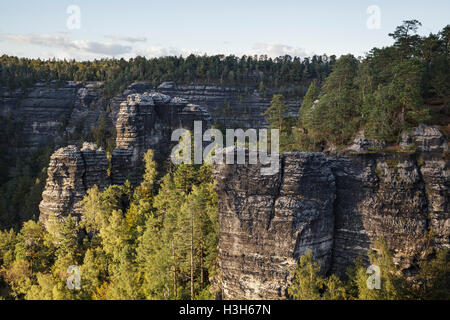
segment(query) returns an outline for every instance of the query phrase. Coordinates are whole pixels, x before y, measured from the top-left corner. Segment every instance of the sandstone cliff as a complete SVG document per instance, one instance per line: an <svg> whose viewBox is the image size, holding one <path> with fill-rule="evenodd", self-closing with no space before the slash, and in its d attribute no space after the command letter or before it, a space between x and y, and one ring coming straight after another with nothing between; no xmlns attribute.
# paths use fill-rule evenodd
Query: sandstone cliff
<svg viewBox="0 0 450 320"><path fill-rule="evenodd" d="M450 223L449 204L449 166L447 144L440 131L427 127L419 127L404 136L401 146L408 152L390 153L370 153L364 145L372 145L363 139L359 141L358 153L288 153L281 156L281 170L274 176L261 176L259 166L241 165L223 165L215 167L215 176L218 182L220 238L219 260L224 297L240 299L284 299L290 280L287 268L295 265L298 258L310 248L325 271L343 274L347 266L360 254L364 255L378 238L384 238L395 253L395 262L406 272L414 272L417 261L422 258L424 246L431 244L436 247L449 247ZM115 100L110 114L116 114L117 146L112 155L110 176L107 172L108 164L105 152L89 144L80 149L74 145L60 149L52 156L48 171L49 176L40 209L40 220L45 224L51 214L61 219L70 214L79 216L79 202L89 188L96 184L102 189L112 183L123 183L128 177L134 183L138 183L142 156L148 148L154 149L162 158L168 153L171 130L181 127L192 129L193 120L201 120L206 124L212 121L208 111L201 106L189 104L186 100L155 92L138 94L135 83L124 101ZM145 84L140 84L139 90L144 90Z"/></svg>
<svg viewBox="0 0 450 320"><path fill-rule="evenodd" d="M450 215L448 206L450 180L449 163L441 152L433 153L413 153L368 153L335 155L318 153L288 153L283 155L280 174L272 176L261 176L258 166L242 165L221 165L215 167L215 175L218 182L220 239L219 257L224 299L284 299L290 280L287 268L293 265L310 248L325 272L334 272L343 276L347 266L361 253L368 263L366 254L377 239L383 238L395 254L395 262L406 272L413 272L427 245L450 248ZM424 145L434 145L430 140Z"/></svg>
<svg viewBox="0 0 450 320"><path fill-rule="evenodd" d="M178 85L172 82L166 82L155 88L150 82L137 82L132 84L123 92L111 98L103 97L103 84L99 82L55 82L49 83L38 83L30 88L10 91L5 88L0 88L0 115L19 123L22 130L17 134L23 138L24 142L22 147L25 151L55 143L61 146L78 143L81 136L89 133L91 129L95 128L101 115L106 115L114 127L119 117L122 102L131 94L141 94L155 90L163 94L183 99L197 105L211 115L213 123L222 123L225 127L256 128L268 126L262 113L270 106L270 95L266 96L252 88L246 91L238 89L218 86L192 85ZM289 110L289 115L297 116L301 101L301 97L286 100ZM189 116L184 120L189 122Z"/></svg>

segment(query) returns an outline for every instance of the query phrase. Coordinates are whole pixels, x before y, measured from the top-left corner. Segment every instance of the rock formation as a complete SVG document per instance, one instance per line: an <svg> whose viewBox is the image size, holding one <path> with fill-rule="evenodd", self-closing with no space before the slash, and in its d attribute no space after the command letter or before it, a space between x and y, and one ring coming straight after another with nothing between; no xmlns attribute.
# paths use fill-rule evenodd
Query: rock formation
<svg viewBox="0 0 450 320"><path fill-rule="evenodd" d="M0 115L16 122L20 123L21 132L16 134L24 139L22 149L26 151L54 143L60 145L77 144L81 136L89 134L92 128L96 127L99 118L103 115L108 116L112 128L116 123L121 107L121 103L131 94L141 94L156 90L160 93L187 100L212 115L212 123L220 123L226 127L251 128L259 128L268 126L262 113L270 106L270 94L264 96L254 88L242 89L229 87L197 85L178 85L172 82L166 82L155 88L150 82L137 82L130 85L125 91L110 98L104 97L103 86L102 82L76 82L72 81L62 82L54 81L50 83L37 83L32 87L25 89L9 90L5 88L0 88ZM302 101L300 96L286 100L289 110L289 115L296 116Z"/></svg>
<svg viewBox="0 0 450 320"><path fill-rule="evenodd" d="M223 124L226 128L259 128L266 127L267 123L263 113L269 107L271 99L271 95L264 96L262 93L253 88L246 90L241 90L237 88L233 88L210 85L178 85L173 82L164 82L156 89L160 92L171 95L180 97L206 108L213 118L215 122ZM289 109L288 115L298 117L298 111L302 102L301 97L286 99L286 103Z"/></svg>
<svg viewBox="0 0 450 320"><path fill-rule="evenodd" d="M423 258L424 247L430 244L436 247L450 247L450 220L448 204L450 177L448 160L442 158L442 154L421 154L399 153L374 154L370 153L334 156L320 153L288 153L283 155L280 174L272 176L261 176L258 166L246 165L218 165L215 169L219 199L219 224L220 228L219 255L223 294L225 299L284 299L290 280L286 267L291 266L310 248L325 272L334 272L342 276L347 268L361 253L368 263L367 252L373 246L375 241L382 238L394 252L394 261L404 272L414 272L417 261Z"/></svg>
<svg viewBox="0 0 450 320"><path fill-rule="evenodd" d="M82 83L78 82L68 82L61 84L55 83L49 84L38 83L32 88L9 91L0 87L0 115L20 123L22 130L20 134L24 139L23 148L28 150L47 145L60 140L67 138L77 130L87 133L94 127L98 118L106 106L106 101L102 98L101 89L103 84L95 82Z"/></svg>
<svg viewBox="0 0 450 320"><path fill-rule="evenodd" d="M57 150L51 157L48 172L48 176L45 189L43 193L43 199L40 205L40 221L45 225L49 217L52 216L62 219L70 214L75 218L79 219L80 211L79 203L83 198L87 191L95 185L102 189L110 184L110 180L107 174L108 164L105 151L93 144L85 143L81 149L73 145Z"/></svg>
<svg viewBox="0 0 450 320"><path fill-rule="evenodd" d="M248 299L261 299L285 297L289 275L288 268L296 264L295 258L306 253L306 249L312 249L322 266L330 265L333 241L333 206L336 188L330 165L322 154L306 153L290 153L283 156L283 167L279 175L265 176L260 174L260 166L232 165L221 165L216 168L217 187L219 198L220 254L220 268L223 278L223 292L225 298Z"/></svg>
<svg viewBox="0 0 450 320"><path fill-rule="evenodd" d="M112 155L112 171L113 183L121 185L128 177L132 183L136 184L140 178L142 172L137 170L141 165L144 153L149 149L155 150L156 157L163 159L166 158L172 144L171 139L172 132L176 129L181 128L193 131L194 121L202 121L203 128L207 128L211 120L209 113L201 107L196 105L190 104L185 100L177 97L172 97L155 92L141 94L130 94L127 98L121 105L117 120L116 128L117 132L116 147Z"/></svg>
<svg viewBox="0 0 450 320"><path fill-rule="evenodd" d="M419 127L414 128L409 132L405 132L402 136L401 140L400 145L403 149L407 149L411 147L417 148L419 151L426 152L442 152L448 150L446 139L437 127L426 126L421 124Z"/></svg>
<svg viewBox="0 0 450 320"><path fill-rule="evenodd" d="M291 279L287 269L295 265L298 258L310 248L325 272L335 272L342 276L347 266L360 254L365 255L377 239L383 238L394 252L396 262L404 271L413 273L418 260L422 258L424 246L431 244L436 247L450 247L449 180L448 145L440 132L430 127L419 127L404 136L402 146L408 152L388 153L372 153L370 149L374 144L361 138L350 153L289 153L282 155L280 172L272 176L262 176L259 165L218 165L215 169L215 176L218 182L220 239L219 258L223 294L226 299L284 299ZM201 120L205 129L212 120L207 110L201 106L189 104L183 97L176 98L157 92L138 94L137 90L146 90L147 84L139 83L128 87L125 98L115 97L108 102L117 131L116 148L112 154L110 176L105 152L88 143L80 149L75 146L61 148L52 155L48 171L48 178L40 208L40 219L44 225L51 215L61 219L70 214L78 218L80 212L80 201L88 189L95 185L104 188L111 183L123 183L128 177L134 185L139 182L142 155L151 147L162 159L169 153L171 131L181 127L192 130L194 120ZM45 91L39 96L35 91L33 101L16 103L20 111L27 105L36 112L46 104L54 106L54 112L44 112L36 129L36 137L28 141L35 146L57 133L57 123L51 120L69 114L68 131L73 120L72 116L77 115L78 120L96 118L98 113L88 107L103 99L95 95L97 84L87 89L85 85L71 84L75 87ZM183 87L165 83L161 91L183 91L186 97L196 97L197 92L219 92L205 102L218 101L231 94L225 89ZM41 96L53 96L52 92L64 92L79 102L69 109L58 107L59 103ZM24 118L24 131L33 128L32 118ZM19 112L10 108L16 98L7 97L11 112Z"/></svg>
<svg viewBox="0 0 450 320"><path fill-rule="evenodd" d="M192 130L194 121L202 121L204 129L209 125L210 117L207 111L182 99L154 92L141 94L131 94L121 105L116 124L117 129L116 148L112 154L110 175L108 177L108 169L109 165L105 151L99 149L93 144L85 143L81 150L73 145L59 149L52 155L48 169L48 177L40 208L40 220L45 224L51 214L61 219L70 214L77 218L80 213L80 202L88 190L95 185L102 189L112 184L122 184L127 178L134 184L138 183L142 173L142 161L144 153L149 149L154 150L157 156L164 157L170 151L172 130L179 128Z"/></svg>

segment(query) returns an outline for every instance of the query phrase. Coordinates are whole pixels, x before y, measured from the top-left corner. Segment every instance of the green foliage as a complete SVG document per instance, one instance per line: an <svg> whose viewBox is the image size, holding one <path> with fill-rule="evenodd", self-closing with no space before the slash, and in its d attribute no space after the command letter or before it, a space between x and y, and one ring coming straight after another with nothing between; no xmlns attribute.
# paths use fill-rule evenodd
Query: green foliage
<svg viewBox="0 0 450 320"><path fill-rule="evenodd" d="M393 46L380 49L375 48L360 62L350 55L342 56L333 66L330 76L326 78L319 92L317 84L312 83L305 97L299 112L299 132L296 138L296 150L315 150L318 146L347 145L359 131L364 130L366 136L396 143L403 131L424 122L439 123L444 119L448 119L448 104L450 100L449 56L448 44L450 26L445 27L438 35L431 34L427 37L421 37L416 34L421 24L415 20L411 20L398 27L391 35L395 41ZM443 105L441 112L432 114L426 100Z"/></svg>
<svg viewBox="0 0 450 320"><path fill-rule="evenodd" d="M5 165L1 168L8 171L5 178L0 181L0 226L7 228L12 227L19 230L21 222L31 219L37 219L39 215L38 205L42 199L42 194L47 177L47 168L52 150L51 146L31 152L27 157L19 158L13 163L14 155L7 155L4 163L0 160L0 166ZM13 176L8 176L13 172Z"/></svg>
<svg viewBox="0 0 450 320"><path fill-rule="evenodd" d="M0 59L2 69L0 75L0 86L12 89L29 87L37 82L66 81L104 81L104 94L109 97L121 92L130 84L135 81L147 81L155 85L165 81L175 81L181 84L195 83L212 84L246 87L260 87L262 93L266 88L279 89L286 85L296 84L298 89L302 87L302 81L310 81L310 79L326 77L330 70L333 59L328 62L317 56L302 61L297 57L286 56L273 59L266 56L244 56L240 57L219 55L211 56L201 56L191 55L185 58L172 56L148 59L140 56L128 60L106 59L79 62L74 60L48 60L20 58L4 55Z"/></svg>
<svg viewBox="0 0 450 320"><path fill-rule="evenodd" d="M329 277L323 277L320 273L320 267L317 261L313 260L313 255L311 250L308 250L306 254L300 257L299 263L293 274L294 278L288 290L289 295L296 300L336 300L343 299L345 290L342 283L337 276L333 275Z"/></svg>
<svg viewBox="0 0 450 320"><path fill-rule="evenodd" d="M450 292L449 288L450 274L450 254L448 249L443 249L437 252L434 258L422 261L418 266L418 274L412 278L405 275L394 265L392 253L388 249L385 241L376 241L375 246L376 250L368 252L370 264L380 267L380 289L370 289L367 284L370 274L367 273L367 266L363 262L362 256L359 256L347 270L347 276L345 281L340 280L336 275L332 274L327 277L323 276L318 263L313 258L311 250L300 258L298 265L292 274L294 278L288 290L289 295L295 300L338 300L342 299L359 300L434 300L439 299L448 300Z"/></svg>
<svg viewBox="0 0 450 320"><path fill-rule="evenodd" d="M157 165L153 158L153 151L149 150L144 156L145 168L141 184L134 189L127 180L123 185L113 185L102 191L95 185L82 200L82 216L79 222L70 216L63 221L51 216L46 223L47 230L43 229L40 224L33 221L26 222L17 234L13 231L0 231L0 294L3 298L22 299L208 299L214 297L209 288L209 278L215 275L218 239L217 198L211 176L211 167L182 165L175 168L173 173L167 173L159 186ZM69 290L66 284L68 267L74 265L81 267L81 290Z"/></svg>
<svg viewBox="0 0 450 320"><path fill-rule="evenodd" d="M327 142L335 144L342 144L347 143L354 134L360 120L359 115L359 99L357 87L354 82L357 74L358 66L358 62L352 55L346 55L337 60L332 72L323 85L319 101L311 115L311 120L312 126L307 126L308 132L311 131L313 135L326 137Z"/></svg>
<svg viewBox="0 0 450 320"><path fill-rule="evenodd" d="M263 115L267 116L267 121L272 128L275 128L280 130L281 135L282 131L283 120L288 109L281 94L277 94L272 97L272 98L270 106L263 114Z"/></svg>

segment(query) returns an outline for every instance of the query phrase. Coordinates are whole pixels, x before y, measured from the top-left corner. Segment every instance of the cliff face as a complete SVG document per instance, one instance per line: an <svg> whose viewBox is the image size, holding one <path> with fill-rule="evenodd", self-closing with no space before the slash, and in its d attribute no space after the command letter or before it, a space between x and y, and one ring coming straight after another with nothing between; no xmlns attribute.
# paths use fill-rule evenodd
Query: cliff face
<svg viewBox="0 0 450 320"><path fill-rule="evenodd" d="M222 123L225 127L234 128L256 128L267 127L267 123L263 114L270 105L271 97L265 97L262 93L258 92L253 88L245 92L235 88L225 88L218 86L192 85L178 85L173 82L165 82L159 86L157 90L163 93L180 97L206 108L213 118L215 122ZM297 116L302 100L299 98L295 99L287 99L286 103L289 109L288 113L292 116Z"/></svg>
<svg viewBox="0 0 450 320"><path fill-rule="evenodd" d="M317 153L287 153L282 156L282 166L279 175L262 177L257 167L246 165L223 165L215 167L215 175L218 181L220 240L219 260L222 277L223 294L226 299L282 299L286 297L286 289L291 281L286 267L291 266L310 248L325 272L331 271L343 275L347 267L360 254L365 255L377 239L383 238L396 255L394 261L406 272L414 272L414 264L423 257L424 247L430 243L436 247L449 247L450 223L448 204L450 177L448 160L444 160L441 153L416 155L404 153L392 154L359 154L334 156Z"/></svg>
<svg viewBox="0 0 450 320"><path fill-rule="evenodd" d="M128 176L133 184L137 183L142 173L137 170L141 165L143 156L148 149L154 150L158 158L165 159L170 151L171 141L171 135L173 131L178 128L182 128L193 131L194 121L202 121L203 128L207 128L210 124L211 118L208 112L203 108L197 105L189 104L186 100L177 97L173 97L155 92L151 93L137 94L130 94L125 101L121 104L116 126L117 133L116 144L117 147L112 154L112 171L113 183L120 184L124 182Z"/></svg>
<svg viewBox="0 0 450 320"><path fill-rule="evenodd" d="M234 165L223 165L216 167L215 175L218 182L219 208L220 244L219 258L223 281L224 298L249 299L256 298L267 299L284 297L287 288L288 280L287 268L296 264L295 258L306 253L308 248L313 249L322 266L330 266L333 242L333 207L336 189L335 180L327 159L321 154L298 153L283 155L282 169L278 175L268 176L261 176L259 166Z"/></svg>
<svg viewBox="0 0 450 320"><path fill-rule="evenodd" d="M61 85L54 84L50 85L37 83L33 88L10 91L0 88L0 115L11 119L19 123L23 131L19 133L24 139L23 149L33 149L60 140L73 134L76 129L87 132L91 128L95 127L97 119L104 110L106 106L106 102L101 96L102 83L82 83L68 82Z"/></svg>
<svg viewBox="0 0 450 320"><path fill-rule="evenodd" d="M219 259L224 297L228 299L284 299L290 280L287 268L295 265L298 258L310 248L325 272L335 272L342 275L349 264L360 254L365 255L377 239L384 238L395 254L395 262L406 272L414 272L416 262L423 257L424 247L430 243L436 247L449 247L450 226L449 197L450 175L446 141L437 129L426 127L419 127L403 137L401 145L408 150L414 145L418 153L370 153L358 148L362 153L341 154L321 153L289 153L282 155L280 172L272 176L262 176L259 165L221 165L215 167L215 176L218 182L220 239L219 244ZM148 84L138 83L129 87L123 100L120 95L108 101L117 131L116 148L112 154L110 176L105 152L90 144L81 147L71 146L57 150L50 160L47 183L40 206L40 219L44 225L52 214L61 220L69 214L79 218L80 210L79 201L94 184L103 189L112 183L122 184L128 177L134 183L138 183L142 156L149 149L153 149L159 157L164 158L170 150L170 136L173 130L181 127L192 130L193 120L201 120L205 129L212 120L207 109L201 106L189 104L184 98L174 98L160 92L136 93L147 89ZM47 120L70 114L66 132L70 131L71 124L86 119L85 127L94 126L101 106L88 109L101 101L97 84L88 88L78 83L67 87L45 91L38 97L30 98L14 103L14 97L7 98L10 112L19 118L21 107L29 105L38 118L39 110L51 105L55 112L44 112L36 129L36 138L30 138L29 143L34 146L59 136L58 124ZM209 103L213 106L232 94L223 89L182 87L166 84L161 88L167 92L177 90L197 102L211 94L203 103ZM23 116L24 130L28 132L33 126L32 118ZM68 98L56 101L49 98L55 92ZM63 106L74 98L77 103L67 111Z"/></svg>
<svg viewBox="0 0 450 320"><path fill-rule="evenodd" d="M120 119L119 115L122 103L131 94L141 94L155 90L163 94L183 99L197 105L212 116L212 123L222 123L225 127L256 128L265 127L267 124L262 113L270 106L270 97L265 97L253 88L245 92L237 88L228 88L217 86L193 85L178 85L172 82L165 82L156 88L149 82L137 82L132 84L123 92L111 98L105 98L103 94L103 84L99 82L77 82L69 81L60 83L54 82L49 84L39 83L30 88L10 91L5 88L0 88L0 115L20 123L22 130L18 135L24 138L23 150L28 150L54 143L61 145L78 143L79 136L88 134L96 125L101 115L106 115L109 119L112 126L116 125L116 121ZM286 100L290 115L296 116L301 103L301 98ZM188 123L189 116L183 121ZM156 102L156 109L160 108Z"/></svg>

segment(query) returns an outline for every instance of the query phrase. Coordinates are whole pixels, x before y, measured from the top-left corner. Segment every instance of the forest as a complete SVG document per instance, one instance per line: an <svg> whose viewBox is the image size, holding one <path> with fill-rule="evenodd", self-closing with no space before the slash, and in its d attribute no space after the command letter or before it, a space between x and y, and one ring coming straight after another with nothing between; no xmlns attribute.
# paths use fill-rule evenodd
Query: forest
<svg viewBox="0 0 450 320"><path fill-rule="evenodd" d="M301 59L297 57L286 56L273 59L266 56L247 56L237 57L233 55L200 56L190 55L186 58L171 56L149 59L139 56L128 60L106 59L90 61L25 59L4 55L0 57L1 70L0 87L5 87L9 89L26 88L38 82L65 81L101 81L105 83L104 93L105 97L111 97L122 91L134 81L151 81L155 87L165 81L174 81L180 84L211 84L244 88L251 87L256 87L262 92L266 89L287 89L292 86L306 85L313 79L322 80L327 77L337 56L317 56Z"/></svg>
<svg viewBox="0 0 450 320"><path fill-rule="evenodd" d="M70 217L63 222L54 220L46 231L38 221L38 209L52 147L48 146L16 161L14 179L8 179L7 159L0 156L0 271L0 299L220 299L220 293L215 281L220 275L217 262L218 240L217 201L211 167L190 165L174 166L168 163L155 163L151 149L144 156L145 169L141 184L135 188L129 183L111 186L105 190L91 189L82 202L83 211L80 223ZM272 127L281 129L281 151L317 151L345 148L360 131L367 137L384 141L395 148L403 132L422 123L438 125L448 139L450 118L450 24L438 33L420 37L417 32L421 24L416 20L405 21L392 34L393 46L372 49L363 59L348 55L339 57L314 56L310 59L293 58L288 56L272 59L266 57L204 56L145 58L100 60L83 62L16 58L4 55L0 59L2 68L0 85L9 89L25 88L37 82L64 81L105 81L105 95L111 97L134 81L149 80L156 85L163 81L175 81L179 83L212 83L239 87L254 86L262 92L265 88L280 89L301 83L309 87L297 117L286 117L287 108L282 94L275 94L265 116ZM310 252L299 259L299 266L290 273L296 277L288 291L292 299L450 299L450 252L445 250L432 254L433 259L421 263L413 283L392 264L391 254L380 238L378 251L369 253L371 261L388 270L381 290L369 291L365 288L366 273L361 259L356 260L344 279L322 272ZM83 285L80 290L69 290L66 284L68 265L80 266ZM0 136L2 145L14 143L14 123L5 122L1 129L9 134Z"/></svg>
<svg viewBox="0 0 450 320"><path fill-rule="evenodd" d="M272 126L278 127L280 121L284 122L283 126L285 131L282 135L282 151L320 151L327 147L338 148L349 145L354 137L362 131L367 138L377 139L393 145L398 144L401 134L407 130L422 123L440 126L441 131L449 137L450 112L450 24L437 33L422 38L416 33L421 24L416 20L411 20L398 27L395 32L389 35L394 39L394 46L382 48L375 48L361 61L350 55L341 56L334 65L331 73L323 82L313 81L305 96L297 119L283 117L285 106L278 96L272 104Z"/></svg>

